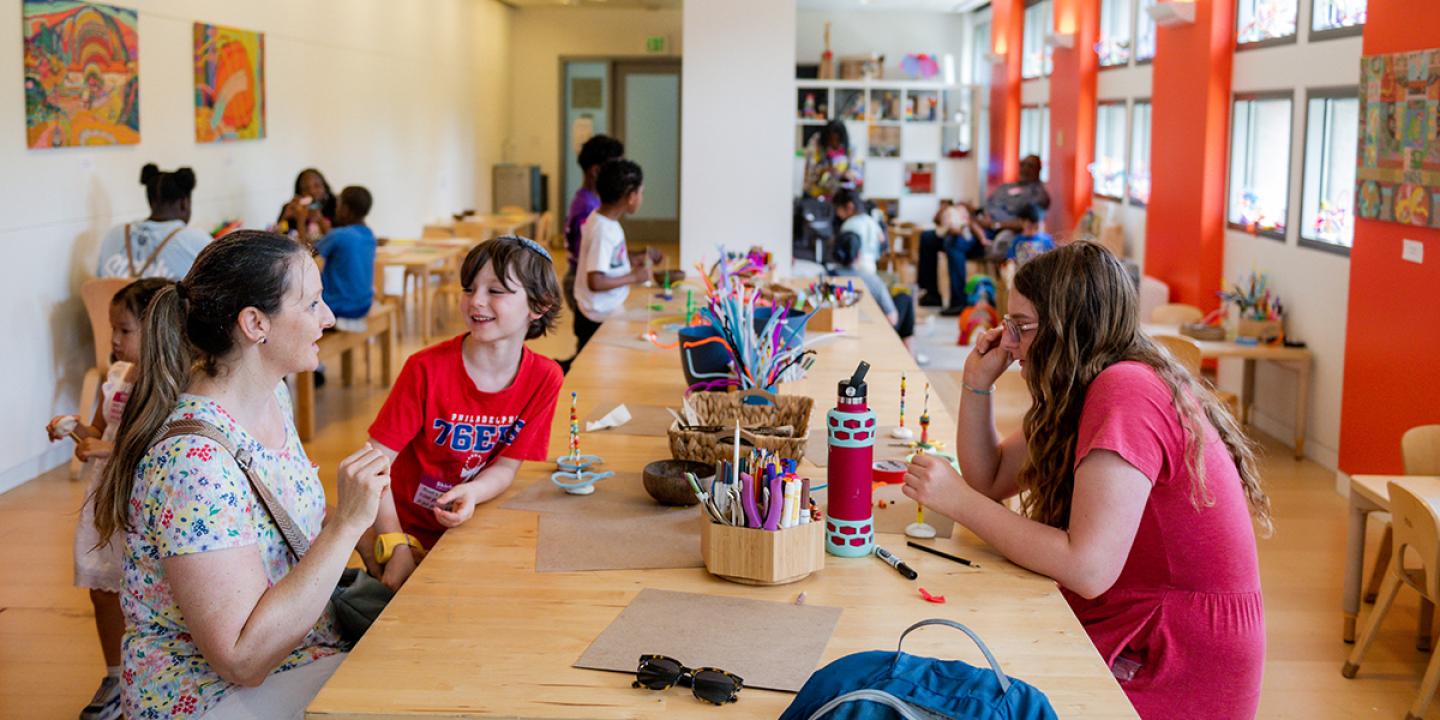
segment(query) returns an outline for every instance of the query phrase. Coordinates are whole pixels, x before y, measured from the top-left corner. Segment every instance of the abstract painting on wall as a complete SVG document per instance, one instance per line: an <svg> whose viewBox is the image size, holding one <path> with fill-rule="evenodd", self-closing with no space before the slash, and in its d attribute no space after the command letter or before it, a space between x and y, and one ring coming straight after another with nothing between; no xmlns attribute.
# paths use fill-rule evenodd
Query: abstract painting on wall
<svg viewBox="0 0 1440 720"><path fill-rule="evenodd" d="M261 139L265 137L264 33L196 22L194 30L195 126L197 142L212 142Z"/></svg>
<svg viewBox="0 0 1440 720"><path fill-rule="evenodd" d="M1359 90L1361 122L1357 166L1357 206L1359 217L1419 226L1440 227L1440 49L1415 52L1362 57L1362 76Z"/></svg>
<svg viewBox="0 0 1440 720"><path fill-rule="evenodd" d="M22 10L26 111L27 144L30 149L88 145L137 144L140 138L138 100L139 89L137 17L136 10L73 0L24 0Z"/></svg>

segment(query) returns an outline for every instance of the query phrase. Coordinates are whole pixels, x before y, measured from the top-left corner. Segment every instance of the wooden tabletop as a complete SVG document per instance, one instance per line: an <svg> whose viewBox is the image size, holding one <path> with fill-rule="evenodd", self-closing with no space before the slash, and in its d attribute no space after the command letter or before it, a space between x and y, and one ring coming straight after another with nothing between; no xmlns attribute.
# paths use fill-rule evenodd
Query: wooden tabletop
<svg viewBox="0 0 1440 720"><path fill-rule="evenodd" d="M447 247L414 243L393 244L376 247L376 263L383 265L431 266L440 264L464 253L460 247Z"/></svg>
<svg viewBox="0 0 1440 720"><path fill-rule="evenodd" d="M1202 358L1233 358L1287 361L1310 361L1314 356L1309 349L1266 344L1246 345L1229 340L1215 341L1188 338L1195 341L1201 350ZM1144 324L1141 329L1148 335L1167 335L1182 336L1178 326L1153 324Z"/></svg>
<svg viewBox="0 0 1440 720"><path fill-rule="evenodd" d="M1382 509L1388 509L1388 483L1395 482L1413 489L1422 497L1440 498L1440 476L1400 475L1352 475L1350 483L1351 493L1362 496Z"/></svg>
<svg viewBox="0 0 1440 720"><path fill-rule="evenodd" d="M746 687L737 704L721 710L700 702L682 687L659 693L631 688L632 675L575 669L570 665L642 589L651 588L791 602L803 591L809 604L844 608L821 663L858 651L894 648L902 629L923 618L944 617L965 623L986 639L1005 671L1044 690L1062 717L1134 718L1133 709L1052 581L1014 566L962 531L937 546L980 563L976 570L906 548L902 536L880 535L877 542L898 554L919 573L919 583L907 581L877 559L827 557L825 569L799 582L775 587L742 586L710 576L702 569L535 573L537 514L501 509L504 497L487 504L465 525L447 533L311 705L308 718L501 717L514 718L714 718L719 711L737 717L777 717L795 696ZM607 321L574 365L561 394L578 391L580 416L622 403L679 406L683 384L678 350L640 350L600 343L605 336L640 335L644 322ZM856 336L827 340L809 377L781 390L817 398L810 431L821 431L825 411L833 406L837 380L848 376L861 358L871 362L870 400L882 423L895 421L901 372L908 373L907 423L919 417L925 378L887 324L863 321ZM608 467L637 470L650 461L670 457L665 437L582 435L583 451L602 454ZM969 639L939 627L917 633L906 641L907 652L985 664ZM553 420L550 456L566 452L568 416L563 400ZM932 436L953 439L955 427L940 401L931 398ZM515 487L548 481L552 466L527 462ZM929 604L918 597L917 585L948 599L947 604ZM636 288L629 304L639 308L649 294ZM824 471L804 463L810 477L824 477ZM869 298L868 316L879 316Z"/></svg>

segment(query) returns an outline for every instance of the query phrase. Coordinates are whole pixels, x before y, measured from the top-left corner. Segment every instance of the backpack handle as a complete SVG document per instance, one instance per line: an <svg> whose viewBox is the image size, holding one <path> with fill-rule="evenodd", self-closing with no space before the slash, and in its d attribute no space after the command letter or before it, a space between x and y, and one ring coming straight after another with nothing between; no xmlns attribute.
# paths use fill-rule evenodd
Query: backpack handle
<svg viewBox="0 0 1440 720"><path fill-rule="evenodd" d="M1009 690L1011 682L986 644L976 633L961 623L946 619L932 618L915 623L904 631L900 637L894 663L898 663L902 650L904 639L909 633L919 628L931 625L942 625L960 630L970 637L977 645L985 657L999 682L1002 693Z"/></svg>

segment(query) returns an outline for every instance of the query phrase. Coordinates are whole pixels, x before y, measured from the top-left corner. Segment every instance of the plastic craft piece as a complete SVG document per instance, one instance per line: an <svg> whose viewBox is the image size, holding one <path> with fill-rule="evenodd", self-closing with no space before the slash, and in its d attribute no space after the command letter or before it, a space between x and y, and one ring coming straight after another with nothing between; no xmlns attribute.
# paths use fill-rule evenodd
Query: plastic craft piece
<svg viewBox="0 0 1440 720"><path fill-rule="evenodd" d="M942 595L934 595L929 592L923 587L918 588L919 593L924 600L931 603L940 604L946 603L946 598Z"/></svg>
<svg viewBox="0 0 1440 720"><path fill-rule="evenodd" d="M564 455L555 459L559 469L551 475L551 482L572 495L588 495L594 492L596 482L614 475L614 471L593 472L587 468L604 463L601 457L594 455Z"/></svg>

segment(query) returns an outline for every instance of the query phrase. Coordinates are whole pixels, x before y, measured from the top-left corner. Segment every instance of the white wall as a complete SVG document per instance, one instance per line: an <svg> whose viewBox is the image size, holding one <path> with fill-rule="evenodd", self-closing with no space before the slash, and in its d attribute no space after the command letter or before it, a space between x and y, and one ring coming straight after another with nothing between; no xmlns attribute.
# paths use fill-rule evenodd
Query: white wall
<svg viewBox="0 0 1440 720"><path fill-rule="evenodd" d="M1348 303L1349 258L1297 245L1302 182L1305 120L1305 95L1302 89L1358 85L1362 40L1358 37L1308 43L1303 29L1309 27L1309 3L1301 3L1299 27L1303 28L1296 44L1235 53L1232 87L1234 93L1279 90L1295 90L1292 130L1288 235L1284 242L1232 230L1226 232L1224 280L1231 283L1257 269L1266 272L1287 309L1287 335L1305 341L1314 354L1307 433L1306 456L1330 468L1337 467L1345 338ZM1289 442L1294 433L1295 375L1287 369L1261 364L1257 369L1254 423L1263 431ZM1242 384L1239 362L1222 364L1220 378L1222 386L1234 390Z"/></svg>
<svg viewBox="0 0 1440 720"><path fill-rule="evenodd" d="M795 0L733 0L729 2L687 2L684 7L684 60L682 81L681 216L681 262L687 269L703 257L715 258L717 244L739 249L756 243L773 251L778 268L789 268L791 256L791 190L794 131Z"/></svg>
<svg viewBox="0 0 1440 720"><path fill-rule="evenodd" d="M494 0L431 0L422 4L368 0L256 1L242 4L217 0L118 0L139 10L141 144L134 146L29 151L25 148L19 0L0 0L0 97L8 98L0 123L0 242L12 248L0 287L0 304L13 309L0 318L0 337L17 351L0 356L0 375L11 380L7 411L0 420L0 491L9 488L67 459L69 443L49 446L39 428L52 414L75 411L81 378L93 358L92 342L77 288L94 267L102 233L116 223L144 217L149 212L138 179L140 166L153 160L166 170L187 164L198 174L192 224L207 230L223 218L242 218L249 227L269 224L290 195L295 174L305 166L321 167L337 191L345 184L364 184L376 198L370 224L382 235L417 234L424 219L464 207L488 208L488 167L493 161L506 117L477 111L506 101L501 86L510 11ZM192 22L198 20L266 31L267 138L261 141L198 145L193 138Z"/></svg>
<svg viewBox="0 0 1440 720"><path fill-rule="evenodd" d="M661 34L669 37L672 56L679 57L682 45L680 10L663 10L550 7L526 7L513 11L508 59L510 90L507 107L481 108L481 114L509 115L511 132L504 147L504 161L525 164L538 164L549 177L550 208L562 214L570 199L561 197L560 151L561 135L561 58L584 59L645 56L645 38ZM566 162L575 168L573 153L566 153ZM489 168L480 168L488 178Z"/></svg>
<svg viewBox="0 0 1440 720"><path fill-rule="evenodd" d="M884 74L886 78L906 78L899 65L906 54L930 53L953 56L954 82L962 82L962 63L969 37L969 25L964 14L929 12L902 12L876 8L855 10L798 10L796 20L796 63L818 64L824 48L824 25L830 21L830 46L835 59L850 56L864 56L876 52L884 57ZM940 80L944 79L944 66L942 61Z"/></svg>

